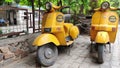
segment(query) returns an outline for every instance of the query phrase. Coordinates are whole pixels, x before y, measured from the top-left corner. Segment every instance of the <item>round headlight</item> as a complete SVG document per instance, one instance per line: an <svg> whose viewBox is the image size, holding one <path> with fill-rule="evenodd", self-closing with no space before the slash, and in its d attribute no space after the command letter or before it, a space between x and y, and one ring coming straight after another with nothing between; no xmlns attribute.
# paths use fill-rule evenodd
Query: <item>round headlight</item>
<svg viewBox="0 0 120 68"><path fill-rule="evenodd" d="M109 19L110 22L116 22L116 17L114 16L110 16Z"/></svg>
<svg viewBox="0 0 120 68"><path fill-rule="evenodd" d="M101 6L102 9L106 9L110 7L110 6L109 2L106 1L102 3Z"/></svg>
<svg viewBox="0 0 120 68"><path fill-rule="evenodd" d="M45 8L46 6L46 10L49 11L51 10L52 6L53 5L49 2L47 2Z"/></svg>

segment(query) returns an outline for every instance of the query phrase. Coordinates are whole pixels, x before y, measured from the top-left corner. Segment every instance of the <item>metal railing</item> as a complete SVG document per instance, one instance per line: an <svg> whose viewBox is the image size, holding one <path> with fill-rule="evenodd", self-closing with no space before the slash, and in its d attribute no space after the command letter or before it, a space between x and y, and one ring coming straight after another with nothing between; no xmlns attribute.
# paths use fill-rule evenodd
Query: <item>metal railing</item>
<svg viewBox="0 0 120 68"><path fill-rule="evenodd" d="M3 6L1 7L0 5L0 11L4 11L6 14L6 20L8 17L8 20L3 23L0 23L0 39L7 38L9 38L17 36L24 35L30 33L40 32L40 19L38 19L33 23L32 21L34 17L33 16L32 18L33 14L32 12L28 12L28 9L19 8L15 7L7 6ZM12 16L10 16L12 14L9 14L11 13L7 14L8 11L11 11L12 9L13 11ZM11 17L14 16L12 17L16 19L13 19L13 24L12 22L11 24ZM22 11L22 13L20 13L22 14L18 13L18 11ZM39 13L39 10L34 11L37 12ZM15 13L17 13L16 16L15 15L14 17ZM19 15L21 15L20 18L19 19ZM17 23L18 24L15 23L16 21Z"/></svg>

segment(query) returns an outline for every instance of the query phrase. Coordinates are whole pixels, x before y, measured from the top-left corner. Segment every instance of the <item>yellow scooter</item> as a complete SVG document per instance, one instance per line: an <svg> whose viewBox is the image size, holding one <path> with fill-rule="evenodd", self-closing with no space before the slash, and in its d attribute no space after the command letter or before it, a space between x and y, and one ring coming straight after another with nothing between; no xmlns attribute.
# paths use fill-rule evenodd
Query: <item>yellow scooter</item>
<svg viewBox="0 0 120 68"><path fill-rule="evenodd" d="M50 2L47 2L46 4L46 8L47 12L43 15L42 24L42 34L41 34L34 40L33 44L34 46L38 46L37 53L38 62L42 65L45 66L50 66L54 64L56 59L58 55L58 51L57 46L66 46L66 47L71 45L78 36L79 35L79 31L78 28L71 23L64 23L65 19L65 17L63 13L61 12L59 12L59 10L65 8L64 6L56 6Z"/></svg>
<svg viewBox="0 0 120 68"><path fill-rule="evenodd" d="M101 8L99 8L95 9L95 13L93 14L92 19L90 34L91 44L93 44L91 46L91 51L97 50L98 56L98 60L97 60L100 64L104 62L104 55L103 57L104 51L104 46L107 44L109 44L109 50L111 53L111 47L110 43L114 43L116 36L116 35L118 28L119 17L117 13L116 14L115 10L120 10L117 8L110 7L110 6L109 2L106 1L101 4ZM94 44L95 42L95 45L93 45Z"/></svg>

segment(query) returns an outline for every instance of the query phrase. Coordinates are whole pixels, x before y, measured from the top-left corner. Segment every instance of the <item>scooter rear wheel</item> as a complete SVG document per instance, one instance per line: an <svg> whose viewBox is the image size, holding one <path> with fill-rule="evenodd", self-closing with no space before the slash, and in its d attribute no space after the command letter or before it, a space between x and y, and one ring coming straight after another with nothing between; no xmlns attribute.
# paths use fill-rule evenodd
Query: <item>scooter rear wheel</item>
<svg viewBox="0 0 120 68"><path fill-rule="evenodd" d="M103 57L104 49L104 45L103 44L99 44L98 47L98 63L101 64L104 62L104 55Z"/></svg>
<svg viewBox="0 0 120 68"><path fill-rule="evenodd" d="M46 44L38 48L37 53L38 62L43 66L47 67L53 65L54 64L56 59L58 55L58 50L56 46L52 44Z"/></svg>

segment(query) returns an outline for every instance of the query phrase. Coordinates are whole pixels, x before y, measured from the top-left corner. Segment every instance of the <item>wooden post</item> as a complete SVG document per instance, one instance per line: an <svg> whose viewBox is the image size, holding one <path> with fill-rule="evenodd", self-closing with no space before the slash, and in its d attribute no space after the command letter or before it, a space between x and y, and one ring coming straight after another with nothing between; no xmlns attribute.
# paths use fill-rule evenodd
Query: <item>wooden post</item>
<svg viewBox="0 0 120 68"><path fill-rule="evenodd" d="M38 0L39 8L39 17L38 21L39 19L38 24L38 29L40 32L40 6L41 8L40 0Z"/></svg>
<svg viewBox="0 0 120 68"><path fill-rule="evenodd" d="M35 17L34 12L35 14L34 7L34 0L31 0L32 4L32 8L33 18L33 33L35 33L35 18L34 15Z"/></svg>

